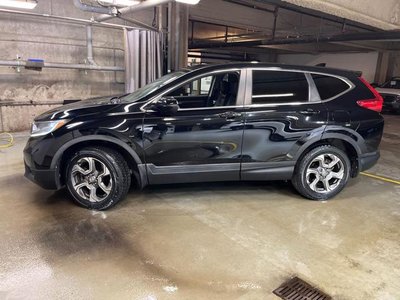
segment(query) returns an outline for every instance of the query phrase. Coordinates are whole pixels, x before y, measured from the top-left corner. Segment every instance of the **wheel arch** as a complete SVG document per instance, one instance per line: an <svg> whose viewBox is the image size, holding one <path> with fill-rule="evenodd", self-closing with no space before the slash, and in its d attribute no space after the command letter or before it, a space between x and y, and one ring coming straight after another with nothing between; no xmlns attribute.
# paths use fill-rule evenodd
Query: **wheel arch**
<svg viewBox="0 0 400 300"><path fill-rule="evenodd" d="M65 172L68 159L76 151L85 147L94 146L104 146L116 150L123 156L132 172L137 184L140 188L147 184L147 178L143 164L143 163L139 156L132 147L118 139L110 136L92 135L94 136L83 136L72 140L60 147L53 158L51 165L51 168L56 169L59 180L59 185L61 186L65 184Z"/></svg>
<svg viewBox="0 0 400 300"><path fill-rule="evenodd" d="M308 152L317 147L324 145L331 145L342 150L347 154L350 160L351 164L351 177L355 177L358 175L360 168L360 162L359 158L362 153L362 150L359 146L356 141L345 135L335 134L324 135L319 140L303 145L304 146L297 154L295 158L297 162L301 161L301 160Z"/></svg>

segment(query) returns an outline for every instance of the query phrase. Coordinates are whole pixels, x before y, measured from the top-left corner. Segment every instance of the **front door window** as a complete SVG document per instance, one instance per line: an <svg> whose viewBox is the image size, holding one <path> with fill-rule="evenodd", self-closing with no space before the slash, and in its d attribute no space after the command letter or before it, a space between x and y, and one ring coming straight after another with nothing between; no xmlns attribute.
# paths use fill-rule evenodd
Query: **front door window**
<svg viewBox="0 0 400 300"><path fill-rule="evenodd" d="M196 108L218 107L231 106L235 106L236 104L239 85L239 72L228 72L226 73L221 73L213 75L206 75L203 77L197 78L190 82L178 87L167 95L165 96L171 96L177 99L180 107L185 109Z"/></svg>

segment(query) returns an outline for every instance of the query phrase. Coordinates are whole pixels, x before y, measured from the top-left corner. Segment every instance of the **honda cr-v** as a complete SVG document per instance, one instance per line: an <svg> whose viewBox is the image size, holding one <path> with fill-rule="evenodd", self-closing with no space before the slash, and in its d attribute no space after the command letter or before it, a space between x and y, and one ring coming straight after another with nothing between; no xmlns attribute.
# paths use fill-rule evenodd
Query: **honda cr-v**
<svg viewBox="0 0 400 300"><path fill-rule="evenodd" d="M351 178L374 165L379 157L378 147L381 140L384 122L380 112L382 108L382 97L356 72L315 67L242 63L198 67L169 74L130 94L120 97L91 99L71 104L52 110L37 117L33 123L31 135L24 152L27 177L46 189L59 189L66 186L77 203L90 209L106 209L125 197L132 183L142 189L145 185L191 182L231 181L290 180L299 193L308 199L323 200L336 196Z"/></svg>

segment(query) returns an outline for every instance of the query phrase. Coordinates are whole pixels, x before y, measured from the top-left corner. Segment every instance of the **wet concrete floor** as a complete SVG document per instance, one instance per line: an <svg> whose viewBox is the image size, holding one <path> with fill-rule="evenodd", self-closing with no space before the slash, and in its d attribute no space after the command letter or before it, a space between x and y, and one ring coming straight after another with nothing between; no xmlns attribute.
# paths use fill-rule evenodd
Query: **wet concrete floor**
<svg viewBox="0 0 400 300"><path fill-rule="evenodd" d="M400 299L400 185L364 176L352 180L340 195L328 202L314 202L303 199L294 192L288 182L195 184L149 187L140 192L131 191L126 200L108 212L87 211L72 204L66 191L45 191L23 178L22 150L27 138L26 134L17 134L14 147L0 150L0 299L272 299L278 299L270 292L294 274L317 286L336 299ZM386 116L387 125L382 147L382 160L369 172L382 176L400 180L400 116Z"/></svg>

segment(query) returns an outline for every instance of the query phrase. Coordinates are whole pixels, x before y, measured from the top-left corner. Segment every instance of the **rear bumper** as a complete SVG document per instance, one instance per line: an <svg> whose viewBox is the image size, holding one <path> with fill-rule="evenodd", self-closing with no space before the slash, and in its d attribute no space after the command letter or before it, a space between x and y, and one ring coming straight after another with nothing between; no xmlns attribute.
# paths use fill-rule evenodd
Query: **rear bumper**
<svg viewBox="0 0 400 300"><path fill-rule="evenodd" d="M380 157L380 152L378 151L370 153L369 153L359 156L359 169L361 172L367 170L371 168L376 164Z"/></svg>

